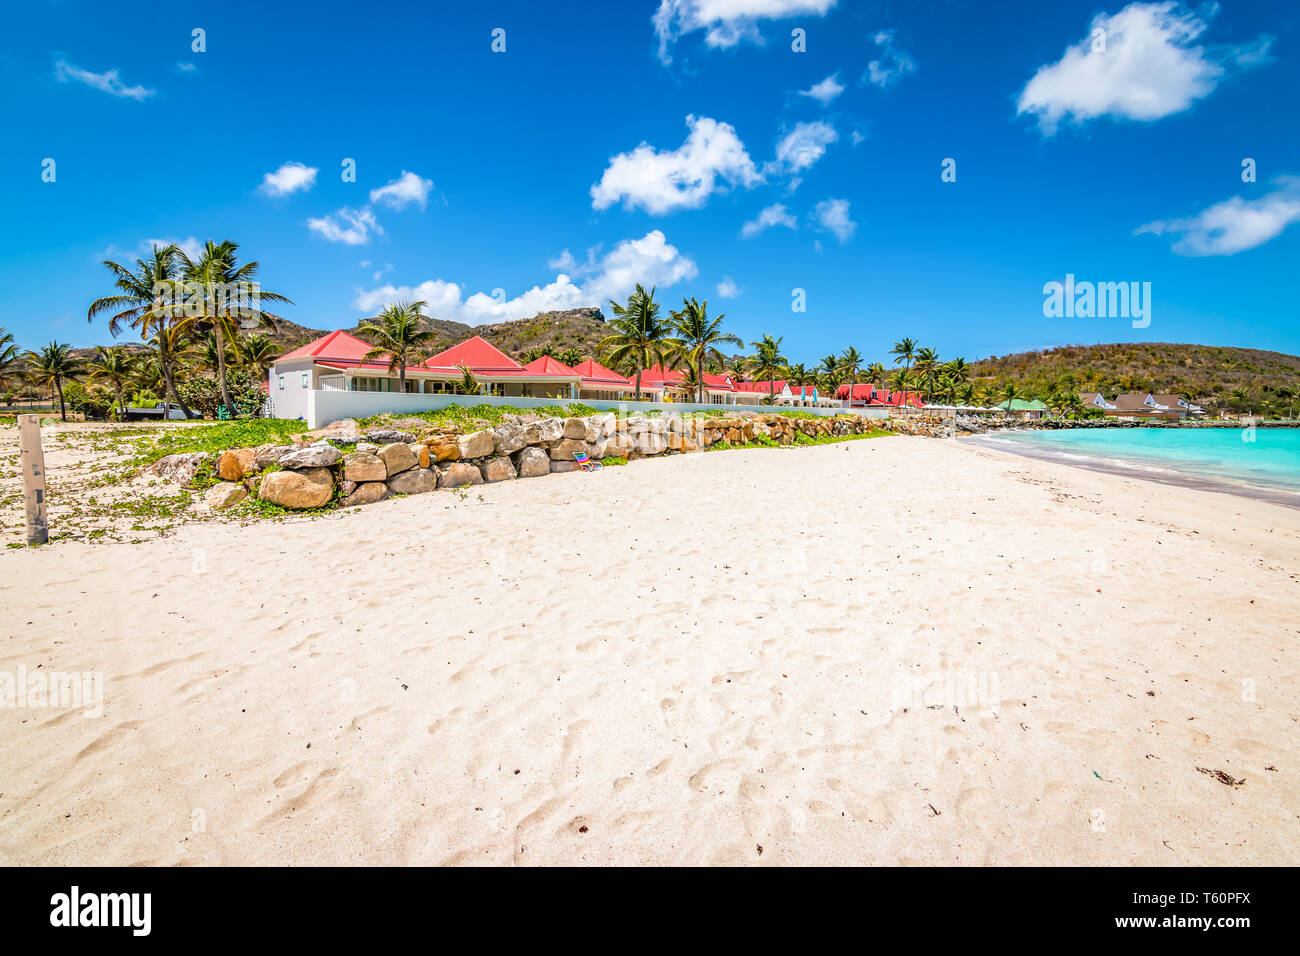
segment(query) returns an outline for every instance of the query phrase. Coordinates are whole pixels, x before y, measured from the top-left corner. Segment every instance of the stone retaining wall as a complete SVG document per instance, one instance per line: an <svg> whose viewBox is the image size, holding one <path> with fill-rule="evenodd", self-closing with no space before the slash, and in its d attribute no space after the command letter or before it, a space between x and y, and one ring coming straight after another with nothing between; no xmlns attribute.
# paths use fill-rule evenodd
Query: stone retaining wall
<svg viewBox="0 0 1300 956"><path fill-rule="evenodd" d="M416 433L390 429L361 430L355 421L345 420L295 438L295 444L230 449L214 457L203 453L166 456L148 469L153 475L184 484L210 472L219 481L206 493L209 506L222 510L252 495L286 509L315 509L337 500L342 507L369 504L396 494L411 494L578 470L573 454L582 452L595 461L609 457L631 459L695 452L720 443L740 445L765 439L780 445L795 444L796 436L839 437L866 433L883 422L854 416L797 419L782 415L630 417L623 419L609 413L575 418L549 418L505 423L463 434L450 425L433 425Z"/></svg>

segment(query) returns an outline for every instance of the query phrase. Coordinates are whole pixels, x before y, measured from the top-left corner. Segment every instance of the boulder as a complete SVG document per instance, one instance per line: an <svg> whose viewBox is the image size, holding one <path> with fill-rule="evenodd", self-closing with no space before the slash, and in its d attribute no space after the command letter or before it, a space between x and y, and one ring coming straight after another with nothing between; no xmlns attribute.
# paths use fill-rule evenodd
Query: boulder
<svg viewBox="0 0 1300 956"><path fill-rule="evenodd" d="M531 446L523 449L513 457L519 478L546 475L550 473L550 458L546 451L540 448Z"/></svg>
<svg viewBox="0 0 1300 956"><path fill-rule="evenodd" d="M595 425L598 431L597 438L606 438L613 434L617 430L618 419L616 414L612 412L611 412L588 417Z"/></svg>
<svg viewBox="0 0 1300 956"><path fill-rule="evenodd" d="M459 436L458 441L461 459L469 459L485 457L493 453L495 446L494 432L491 428L482 430Z"/></svg>
<svg viewBox="0 0 1300 956"><path fill-rule="evenodd" d="M355 490L358 482L346 480L340 481L340 493L345 496L352 494Z"/></svg>
<svg viewBox="0 0 1300 956"><path fill-rule="evenodd" d="M383 481L369 481L357 485L353 491L340 500L341 507L349 507L370 504L384 499L389 496L389 489Z"/></svg>
<svg viewBox="0 0 1300 956"><path fill-rule="evenodd" d="M537 421L526 423L524 427L524 438L526 443L531 445L546 444L563 438L564 422L555 418L545 418Z"/></svg>
<svg viewBox="0 0 1300 956"><path fill-rule="evenodd" d="M256 466L257 453L251 448L241 448L223 451L217 461L216 470L217 476L226 481L237 481L255 470Z"/></svg>
<svg viewBox="0 0 1300 956"><path fill-rule="evenodd" d="M563 437L567 439L575 439L586 441L588 432L587 422L581 418L569 418L564 422L563 433Z"/></svg>
<svg viewBox="0 0 1300 956"><path fill-rule="evenodd" d="M382 482L388 477L388 473L385 461L374 454L359 451L344 455L342 461L342 477L347 481L356 483L367 482Z"/></svg>
<svg viewBox="0 0 1300 956"><path fill-rule="evenodd" d="M549 448L549 453L552 460L573 461L575 452L590 455L590 446L584 441L576 439L565 438L557 442L552 443Z"/></svg>
<svg viewBox="0 0 1300 956"><path fill-rule="evenodd" d="M378 451L379 445L365 441L356 443L355 450L359 452L366 452L372 454Z"/></svg>
<svg viewBox="0 0 1300 956"><path fill-rule="evenodd" d="M525 447L525 428L522 424L506 423L494 427L495 452L499 456L512 454Z"/></svg>
<svg viewBox="0 0 1300 956"><path fill-rule="evenodd" d="M255 449L255 458L254 463L257 470L262 470L271 465L276 464L282 456L295 450L293 445L287 445L265 444Z"/></svg>
<svg viewBox="0 0 1300 956"><path fill-rule="evenodd" d="M334 490L334 483L331 471L326 466L299 470L282 470L269 473L262 478L258 492L259 498L284 508L297 509L320 508L331 500Z"/></svg>
<svg viewBox="0 0 1300 956"><path fill-rule="evenodd" d="M431 440L427 446L431 457L434 462L453 461L460 457L460 446L453 435L446 438L438 438Z"/></svg>
<svg viewBox="0 0 1300 956"><path fill-rule="evenodd" d="M242 483L235 481L230 482L223 482L213 486L206 492L205 499L207 506L215 510L222 510L231 506L248 497L248 490Z"/></svg>
<svg viewBox="0 0 1300 956"><path fill-rule="evenodd" d="M376 453L377 457L381 459L386 467L387 477L391 477L417 467L419 463L417 455L412 452L409 444L401 442L394 442L380 447Z"/></svg>
<svg viewBox="0 0 1300 956"><path fill-rule="evenodd" d="M415 436L407 432L391 429L379 429L366 432L365 436L369 441L379 445L394 443L410 443L415 440Z"/></svg>
<svg viewBox="0 0 1300 956"><path fill-rule="evenodd" d="M434 473L431 469L413 468L402 472L388 479L387 484L388 490L395 494L418 494L432 491L436 487L437 481Z"/></svg>
<svg viewBox="0 0 1300 956"><path fill-rule="evenodd" d="M424 444L412 443L407 446L417 458L418 466L422 468L430 468L431 458L428 449Z"/></svg>
<svg viewBox="0 0 1300 956"><path fill-rule="evenodd" d="M617 432L605 440L602 457L619 457L626 458L633 450L633 444L629 435L625 432Z"/></svg>
<svg viewBox="0 0 1300 956"><path fill-rule="evenodd" d="M278 460L278 464L287 469L300 470L304 469L325 468L332 466L341 460L343 456L341 451L331 445L325 444L314 444L282 455Z"/></svg>
<svg viewBox="0 0 1300 956"><path fill-rule="evenodd" d="M641 431L632 436L633 450L642 455L655 455L660 454L667 450L668 444L663 434L650 431Z"/></svg>
<svg viewBox="0 0 1300 956"><path fill-rule="evenodd" d="M437 487L442 488L457 488L469 484L483 484L483 477L479 468L467 462L454 462L438 469Z"/></svg>
<svg viewBox="0 0 1300 956"><path fill-rule="evenodd" d="M487 483L517 478L517 473L513 463L509 457L498 457L489 459L480 466L483 478Z"/></svg>
<svg viewBox="0 0 1300 956"><path fill-rule="evenodd" d="M211 454L198 452L168 455L153 464L149 470L154 476L179 484L187 484L193 480L197 471L211 460Z"/></svg>
<svg viewBox="0 0 1300 956"><path fill-rule="evenodd" d="M355 441L361 434L357 421L350 419L344 419L330 423L322 428L299 435L294 439L301 444L309 444L319 439L333 439L345 442Z"/></svg>
<svg viewBox="0 0 1300 956"><path fill-rule="evenodd" d="M549 467L550 473L564 473L576 471L581 467L574 461L563 461L551 460Z"/></svg>

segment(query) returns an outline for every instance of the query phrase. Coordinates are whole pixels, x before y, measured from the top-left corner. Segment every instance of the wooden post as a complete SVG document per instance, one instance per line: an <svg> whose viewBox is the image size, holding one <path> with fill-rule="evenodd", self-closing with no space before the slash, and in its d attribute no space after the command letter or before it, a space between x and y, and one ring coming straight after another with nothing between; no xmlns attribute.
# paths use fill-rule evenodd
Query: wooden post
<svg viewBox="0 0 1300 956"><path fill-rule="evenodd" d="M23 480L28 545L42 545L48 543L48 530L45 469L41 440L39 415L19 415L18 419L20 432L20 464Z"/></svg>

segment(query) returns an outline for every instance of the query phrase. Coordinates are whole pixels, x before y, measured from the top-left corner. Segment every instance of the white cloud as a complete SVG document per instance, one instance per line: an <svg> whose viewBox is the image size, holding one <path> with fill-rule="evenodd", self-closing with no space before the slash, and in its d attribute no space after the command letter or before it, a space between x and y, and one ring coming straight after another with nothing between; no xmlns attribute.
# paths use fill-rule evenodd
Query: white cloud
<svg viewBox="0 0 1300 956"><path fill-rule="evenodd" d="M548 261L548 268L572 272L577 266L577 262L571 253L569 249L565 248L559 256Z"/></svg>
<svg viewBox="0 0 1300 956"><path fill-rule="evenodd" d="M723 299L731 299L735 298L741 293L741 289L730 276L724 276L722 280L717 284L716 289L717 295Z"/></svg>
<svg viewBox="0 0 1300 956"><path fill-rule="evenodd" d="M368 242L371 230L379 235L384 233L369 207L358 209L352 209L344 207L334 214L319 218L308 218L307 227L329 241L340 242L350 245L361 245Z"/></svg>
<svg viewBox="0 0 1300 956"><path fill-rule="evenodd" d="M807 90L800 91L799 95L816 99L824 108L845 90L845 86L838 82L838 73L827 77Z"/></svg>
<svg viewBox="0 0 1300 956"><path fill-rule="evenodd" d="M903 76L916 72L915 62L909 54L895 46L893 30L883 30L876 33L873 40L880 49L879 58L869 63L864 79L882 89L887 88L900 80Z"/></svg>
<svg viewBox="0 0 1300 956"><path fill-rule="evenodd" d="M55 65L55 76L61 82L75 81L92 87L114 96L141 101L155 94L155 90L139 85L127 86L121 81L119 71L115 68L99 74L89 71L63 61L58 61Z"/></svg>
<svg viewBox="0 0 1300 956"><path fill-rule="evenodd" d="M411 203L417 203L423 210L426 206L427 198L434 184L431 180L423 178L414 173L402 170L400 177L370 192L369 197L371 202L389 206L394 209L400 209Z"/></svg>
<svg viewBox="0 0 1300 956"><path fill-rule="evenodd" d="M1099 14L1093 18L1087 36L1066 50L1060 61L1040 67L1021 92L1016 113L1035 115L1043 133L1050 136L1067 117L1077 123L1108 115L1139 121L1152 121L1188 109L1197 100L1210 94L1225 74L1227 63L1245 69L1268 61L1271 38L1261 37L1252 43L1210 51L1193 43L1207 30L1207 23L1175 2L1132 3L1113 15Z"/></svg>
<svg viewBox="0 0 1300 956"><path fill-rule="evenodd" d="M189 259L195 260L200 256L204 244L195 237L191 236L184 239L180 239L171 237L146 239L139 244L139 251L141 256L152 256L153 246L165 246L171 244L176 244Z"/></svg>
<svg viewBox="0 0 1300 956"><path fill-rule="evenodd" d="M1300 220L1300 177L1286 176L1276 179L1276 189L1259 198L1248 200L1236 196L1211 206L1194 216L1175 220L1158 220L1139 227L1134 234L1178 235L1171 249L1177 254L1187 256L1231 255L1261 245L1277 236L1289 225Z"/></svg>
<svg viewBox="0 0 1300 956"><path fill-rule="evenodd" d="M179 62L176 64L178 70L184 73L193 73L197 72L197 65L191 62Z"/></svg>
<svg viewBox="0 0 1300 956"><path fill-rule="evenodd" d="M793 229L798 228L796 219L783 204L777 203L762 209L756 219L744 223L741 230L741 237L746 238L752 238L758 235L766 229L778 225Z"/></svg>
<svg viewBox="0 0 1300 956"><path fill-rule="evenodd" d="M644 142L632 151L613 156L600 181L591 187L592 207L603 210L621 199L626 208L641 207L651 214L659 215L681 208L700 208L711 194L724 188L719 180L749 188L760 182L762 178L732 126L709 118L690 115L685 119L690 132L682 145L674 150L659 152Z"/></svg>
<svg viewBox="0 0 1300 956"><path fill-rule="evenodd" d="M258 191L273 197L282 197L297 191L309 190L315 183L318 169L298 162L287 162L273 172L265 174Z"/></svg>
<svg viewBox="0 0 1300 956"><path fill-rule="evenodd" d="M776 20L805 15L822 16L835 5L836 0L662 0L651 19L659 42L659 58L664 64L671 63L671 48L676 39L694 31L705 30L705 43L715 48L730 48L744 40L761 43L762 39L757 29L758 20Z"/></svg>
<svg viewBox="0 0 1300 956"><path fill-rule="evenodd" d="M867 138L857 130L853 130L850 135L853 148L857 146Z"/></svg>
<svg viewBox="0 0 1300 956"><path fill-rule="evenodd" d="M824 155L828 145L838 140L838 134L831 124L820 120L812 122L799 122L792 131L778 141L776 148L776 162L770 168L796 173L810 167Z"/></svg>
<svg viewBox="0 0 1300 956"><path fill-rule="evenodd" d="M858 225L849 216L849 201L841 199L827 199L817 204L813 211L813 217L821 228L834 234L841 244L845 243L854 233Z"/></svg>
<svg viewBox="0 0 1300 956"><path fill-rule="evenodd" d="M429 304L428 313L436 318L465 322L472 325L530 317L544 311L592 305L604 307L609 299L622 300L638 282L661 289L695 277L699 271L695 263L666 241L663 232L654 229L639 240L623 240L597 262L596 271L579 286L568 274L560 273L550 283L534 287L512 299L501 301L481 292L462 298L462 286L442 279L429 280L414 286L385 285L371 290L360 290L354 302L356 308L370 315L398 299L421 299Z"/></svg>

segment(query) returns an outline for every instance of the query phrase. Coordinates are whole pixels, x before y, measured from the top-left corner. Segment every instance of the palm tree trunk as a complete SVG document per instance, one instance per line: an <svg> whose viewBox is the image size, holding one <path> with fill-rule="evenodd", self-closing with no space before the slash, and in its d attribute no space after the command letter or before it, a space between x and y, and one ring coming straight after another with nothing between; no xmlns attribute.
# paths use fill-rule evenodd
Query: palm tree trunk
<svg viewBox="0 0 1300 956"><path fill-rule="evenodd" d="M175 383L171 365L171 357L160 350L160 366L165 386L165 391L178 405L187 419L191 417L192 413L181 397ZM164 395L164 405L168 396Z"/></svg>
<svg viewBox="0 0 1300 956"><path fill-rule="evenodd" d="M642 370L638 362L635 384L634 400L638 402L641 401L641 380Z"/></svg>
<svg viewBox="0 0 1300 956"><path fill-rule="evenodd" d="M214 325L214 330L217 348L217 359L219 383L223 401L228 410L231 420L235 418L237 413L228 388L224 348L225 344L224 333L219 322Z"/></svg>
<svg viewBox="0 0 1300 956"><path fill-rule="evenodd" d="M703 367L703 355L701 354L696 366L697 378L697 402L704 405L704 398Z"/></svg>
<svg viewBox="0 0 1300 956"><path fill-rule="evenodd" d="M60 376L55 376L55 387L57 391L59 400L61 416L61 421L67 422L66 409L64 399L63 390Z"/></svg>

